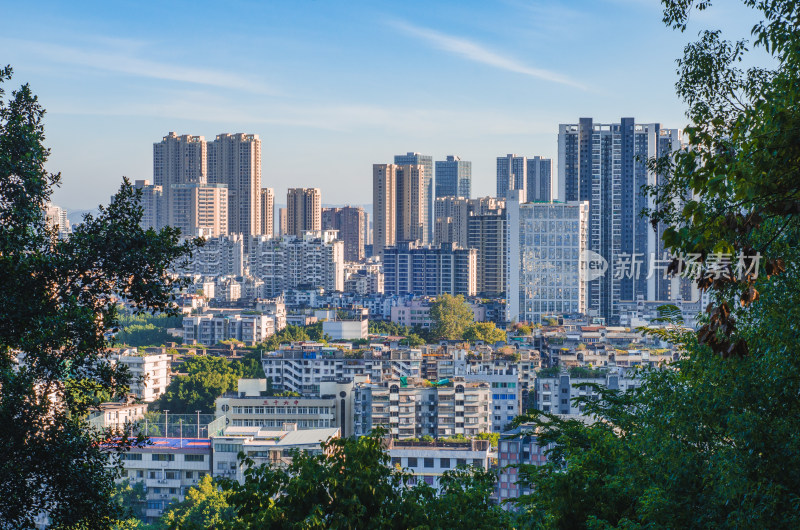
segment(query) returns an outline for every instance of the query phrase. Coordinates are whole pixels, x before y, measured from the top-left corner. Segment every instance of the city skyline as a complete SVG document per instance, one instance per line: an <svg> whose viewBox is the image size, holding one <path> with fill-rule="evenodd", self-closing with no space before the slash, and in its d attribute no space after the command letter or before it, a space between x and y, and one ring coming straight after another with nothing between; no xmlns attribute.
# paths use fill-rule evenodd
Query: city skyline
<svg viewBox="0 0 800 530"><path fill-rule="evenodd" d="M481 3L405 4L402 10L366 4L340 7L313 3L313 9L248 3L172 5L163 7L155 18L126 12L123 7L88 3L72 6L46 3L33 15L30 5L8 5L5 10L11 23L0 41L17 78L31 83L46 108L47 144L53 151L47 168L63 173L63 186L54 193L54 202L70 210L95 208L117 189L121 177L153 180L149 146L171 131L214 138L220 132L258 134L263 140L262 187L273 187L280 198L289 187L321 187L330 204L369 203L370 166L402 152L421 152L441 161L454 152L473 163L473 197L493 195L495 158L511 152L557 158L557 125L585 115L605 123L626 115L680 129L686 124L682 105L674 94L675 59L681 55L684 38L659 25L658 4L619 0L577 5L500 3L489 7ZM751 26L746 8L718 5L713 19L699 12L686 33L720 22L746 36ZM384 77L413 62L422 83L398 76L388 85ZM316 168L332 158L348 157L348 163L321 173ZM507 20L519 20L519 31L508 31ZM603 39L621 33L629 39ZM602 57L625 57L612 63Z"/></svg>

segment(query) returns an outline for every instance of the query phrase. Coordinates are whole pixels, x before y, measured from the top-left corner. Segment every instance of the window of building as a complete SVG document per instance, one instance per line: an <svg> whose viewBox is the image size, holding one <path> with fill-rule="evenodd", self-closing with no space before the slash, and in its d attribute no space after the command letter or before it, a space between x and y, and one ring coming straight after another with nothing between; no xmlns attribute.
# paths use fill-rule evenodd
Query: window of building
<svg viewBox="0 0 800 530"><path fill-rule="evenodd" d="M184 455L184 461L189 462L204 462L205 456L206 455L201 455L203 454L198 455L186 454L188 455Z"/></svg>
<svg viewBox="0 0 800 530"><path fill-rule="evenodd" d="M165 471L165 478L169 480L172 480L179 479L178 471Z"/></svg>
<svg viewBox="0 0 800 530"><path fill-rule="evenodd" d="M122 454L122 460L135 461L141 461L142 459L142 453L126 453Z"/></svg>
<svg viewBox="0 0 800 530"><path fill-rule="evenodd" d="M417 467L418 465L418 459L415 457L409 457L407 460L407 467L412 468Z"/></svg>
<svg viewBox="0 0 800 530"><path fill-rule="evenodd" d="M157 472L155 471L150 471L149 474L149 478L152 479L156 479L157 477Z"/></svg>
<svg viewBox="0 0 800 530"><path fill-rule="evenodd" d="M194 476L194 472L190 471L187 471L185 474L186 479L192 479Z"/></svg>
<svg viewBox="0 0 800 530"><path fill-rule="evenodd" d="M175 455L173 454L165 454L154 453L152 456L151 460L154 461L174 461L175 459Z"/></svg>
<svg viewBox="0 0 800 530"><path fill-rule="evenodd" d="M423 464L425 468L433 468L434 466L434 459L432 458L426 458L422 459L424 460Z"/></svg>
<svg viewBox="0 0 800 530"><path fill-rule="evenodd" d="M451 463L449 458L441 458L440 461L440 467L444 469L449 469Z"/></svg>
<svg viewBox="0 0 800 530"><path fill-rule="evenodd" d="M214 445L215 452L231 452L235 453L239 451L239 445L235 444L225 443L218 443Z"/></svg>
<svg viewBox="0 0 800 530"><path fill-rule="evenodd" d="M473 459L473 466L481 468L484 468L484 463L482 459Z"/></svg>

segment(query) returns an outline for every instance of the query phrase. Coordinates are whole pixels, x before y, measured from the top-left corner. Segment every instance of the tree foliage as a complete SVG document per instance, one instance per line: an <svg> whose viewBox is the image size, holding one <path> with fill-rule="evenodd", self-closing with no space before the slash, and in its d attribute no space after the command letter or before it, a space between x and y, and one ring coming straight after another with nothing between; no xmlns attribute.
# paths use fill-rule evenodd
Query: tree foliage
<svg viewBox="0 0 800 530"><path fill-rule="evenodd" d="M185 500L179 503L171 505L168 511L163 514L159 522L161 526L171 530L203 530L211 528L219 528L235 520L235 510L229 503L230 491L223 490L211 476L207 474L202 477L200 481L187 492Z"/></svg>
<svg viewBox="0 0 800 530"><path fill-rule="evenodd" d="M215 409L215 400L227 392L236 392L239 378L263 378L264 374L260 364L253 366L252 362L246 363L235 361L230 361L224 358L203 355L189 357L184 363L182 369L187 375L178 375L173 377L166 391L159 399L157 403L160 410L168 410L175 414L191 414L198 410L202 413L213 413Z"/></svg>
<svg viewBox="0 0 800 530"><path fill-rule="evenodd" d="M471 472L461 470L447 473L442 477L442 494L439 498L432 488L423 483L411 486L409 474L391 466L389 457L383 446L382 431L357 439L333 439L323 445L323 454L295 452L291 464L284 468L266 465L255 467L251 460L246 459L245 483L226 482L232 493L228 501L237 509L237 518L232 526L236 528L301 528L306 529L327 528L499 528L509 521L509 515L490 501L494 486L494 474L479 471Z"/></svg>
<svg viewBox="0 0 800 530"><path fill-rule="evenodd" d="M430 308L430 315L432 322L431 334L438 339L446 339L451 340L463 338L464 333L474 320L473 312L470 306L462 295L454 296L446 293L439 296Z"/></svg>
<svg viewBox="0 0 800 530"><path fill-rule="evenodd" d="M488 344L492 344L506 340L506 332L497 328L494 322L474 322L468 326L463 335L463 339L473 342L478 341L482 341Z"/></svg>
<svg viewBox="0 0 800 530"><path fill-rule="evenodd" d="M110 456L98 446L99 436L88 429L85 418L101 394L120 395L129 389L127 372L105 361L109 352L106 335L119 324L116 296L127 300L137 312L174 310L173 288L179 287L167 269L193 246L179 244L177 230L143 231L139 225L142 213L138 193L126 180L107 208L101 208L96 218L88 214L68 239L61 239L45 224L44 209L61 177L44 169L50 151L44 147L43 110L28 84L6 97L0 86L0 277L3 283L0 294L0 441L3 453L0 471L0 528L32 528L34 516L48 512L54 527L108 526L117 509L110 501L113 474L106 469ZM0 69L0 83L11 78L11 67ZM122 447L131 441L124 437L119 440Z"/></svg>

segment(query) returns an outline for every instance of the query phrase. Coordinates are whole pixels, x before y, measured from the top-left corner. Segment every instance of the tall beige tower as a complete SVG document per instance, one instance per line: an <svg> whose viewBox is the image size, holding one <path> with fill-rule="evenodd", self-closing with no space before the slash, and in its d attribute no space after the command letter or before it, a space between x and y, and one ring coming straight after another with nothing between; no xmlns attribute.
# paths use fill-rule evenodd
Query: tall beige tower
<svg viewBox="0 0 800 530"><path fill-rule="evenodd" d="M274 215L275 193L274 188L262 188L260 196L260 210L261 234L272 237L274 234Z"/></svg>
<svg viewBox="0 0 800 530"><path fill-rule="evenodd" d="M180 229L183 235L192 237L196 236L215 237L228 234L228 197L227 188L221 184L177 184L172 186L172 194L173 206L169 216L169 225Z"/></svg>
<svg viewBox="0 0 800 530"><path fill-rule="evenodd" d="M262 228L260 220L261 207L260 203L261 187L261 141L256 134L219 134L214 141L208 143L208 182L214 184L226 184L228 191L228 228L230 233L242 234L246 236L258 235Z"/></svg>
<svg viewBox="0 0 800 530"><path fill-rule="evenodd" d="M287 223L286 234L302 237L304 231L317 231L321 230L321 212L322 208L321 191L319 188L289 188L287 195Z"/></svg>
<svg viewBox="0 0 800 530"><path fill-rule="evenodd" d="M173 206L172 193L172 186L179 184L205 184L207 180L207 145L203 136L183 135L179 136L171 132L159 142L153 144L153 174L155 186L161 186L163 194L164 219L168 219Z"/></svg>
<svg viewBox="0 0 800 530"><path fill-rule="evenodd" d="M425 195L426 187L424 166L418 165L403 165L398 167L397 176L397 189L396 224L397 230L396 241L425 241L425 225L426 221L425 210Z"/></svg>
<svg viewBox="0 0 800 530"><path fill-rule="evenodd" d="M373 164L373 171L373 254L383 256L384 247L395 245L396 240L396 187L397 173L399 166L392 164Z"/></svg>

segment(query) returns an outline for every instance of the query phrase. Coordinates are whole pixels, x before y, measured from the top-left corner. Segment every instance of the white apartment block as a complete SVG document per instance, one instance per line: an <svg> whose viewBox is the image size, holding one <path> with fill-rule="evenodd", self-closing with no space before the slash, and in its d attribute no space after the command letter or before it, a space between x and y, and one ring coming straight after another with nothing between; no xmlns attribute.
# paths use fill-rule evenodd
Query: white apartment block
<svg viewBox="0 0 800 530"><path fill-rule="evenodd" d="M418 438L428 435L436 438L458 435L471 436L490 431L491 391L489 384L481 382L466 382L463 377L449 380L441 386L427 384L420 379L388 379L380 384L365 384L356 386L355 408L355 432L357 436L366 434L379 425L385 428L392 438Z"/></svg>
<svg viewBox="0 0 800 530"><path fill-rule="evenodd" d="M347 437L353 435L353 406L354 402L353 381L348 379L337 380L331 379L321 381L319 397L291 397L267 396L267 379L239 379L236 393L219 397L215 403L217 416L225 416L227 425L234 427L258 427L280 429L286 424L295 424L298 430L325 428L339 428L343 437Z"/></svg>
<svg viewBox="0 0 800 530"><path fill-rule="evenodd" d="M387 451L391 459L391 465L400 467L412 474L411 485L423 482L437 490L439 489L440 479L444 473L462 467L470 467L489 471L492 455L490 440L471 440L467 442L428 443L424 442L411 442L393 439L388 442Z"/></svg>
<svg viewBox="0 0 800 530"><path fill-rule="evenodd" d="M273 239L265 237L253 238L250 246L249 261L249 270L251 275L263 281L263 297L273 297L302 286L308 288L320 287L328 291L344 291L344 273L343 242L336 239L336 231L306 231L301 238L291 235Z"/></svg>
<svg viewBox="0 0 800 530"><path fill-rule="evenodd" d="M241 341L247 345L251 346L264 341L276 332L276 322L274 317L265 315L226 314L217 316L209 315L183 317L183 344L194 344L198 343L208 346L213 346L225 340L235 339Z"/></svg>
<svg viewBox="0 0 800 530"><path fill-rule="evenodd" d="M141 447L132 447L130 451L122 455L122 476L118 481L128 479L132 484L142 482L146 490L146 503L145 510L146 522L151 523L161 516L166 507L173 502L183 501L188 490L197 484L203 476L211 472L211 444L208 438L156 438L150 437L151 444Z"/></svg>
<svg viewBox="0 0 800 530"><path fill-rule="evenodd" d="M152 228L158 231L167 223L163 193L163 187L158 185L153 185L151 181L147 180L135 180L134 187L142 193L141 200L141 204L143 211L142 219L140 224L143 229L147 229Z"/></svg>
<svg viewBox="0 0 800 530"><path fill-rule="evenodd" d="M404 377L419 377L422 358L420 350L377 350L365 353L364 358L345 357L344 353L335 348L327 348L317 343L295 343L290 347L262 354L262 363L266 377L271 379L275 390L289 390L305 395L319 395L323 378L350 378L354 380L361 376L367 376L371 382L379 382L385 379Z"/></svg>
<svg viewBox="0 0 800 530"><path fill-rule="evenodd" d="M57 230L58 235L62 238L67 236L71 231L71 229L66 210L58 206L48 203L45 209L45 217L46 223L49 227Z"/></svg>
<svg viewBox="0 0 800 530"><path fill-rule="evenodd" d="M119 356L118 361L127 367L131 377L130 392L145 402L151 402L159 398L165 391L170 382L170 374L171 356L166 354L138 354L135 349L126 350Z"/></svg>
<svg viewBox="0 0 800 530"><path fill-rule="evenodd" d="M275 466L285 465L291 462L291 450L300 450L314 454L322 453L321 444L331 439L340 437L339 428L329 428L298 430L294 424L288 424L276 429L257 427L228 427L221 436L212 437L213 451L213 477L234 479L240 482L244 481L244 467L239 464L238 455L241 451L255 462L256 466L266 463Z"/></svg>
<svg viewBox="0 0 800 530"><path fill-rule="evenodd" d="M148 410L148 405L144 403L107 402L101 404L95 412L91 414L88 421L94 427L102 429L108 428L118 430L125 428L127 424L133 423L143 418Z"/></svg>
<svg viewBox="0 0 800 530"><path fill-rule="evenodd" d="M588 202L552 203L520 203L517 197L507 200L508 233L508 250L506 283L507 300L506 321L541 323L543 316L582 313L586 313L587 307L586 285L587 277L586 260L588 216Z"/></svg>
<svg viewBox="0 0 800 530"><path fill-rule="evenodd" d="M192 256L177 266L176 272L186 275L198 275L210 277L223 276L242 276L245 270L244 243L242 235L229 235L231 236L210 237L205 239L205 244L192 252Z"/></svg>

